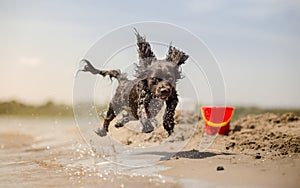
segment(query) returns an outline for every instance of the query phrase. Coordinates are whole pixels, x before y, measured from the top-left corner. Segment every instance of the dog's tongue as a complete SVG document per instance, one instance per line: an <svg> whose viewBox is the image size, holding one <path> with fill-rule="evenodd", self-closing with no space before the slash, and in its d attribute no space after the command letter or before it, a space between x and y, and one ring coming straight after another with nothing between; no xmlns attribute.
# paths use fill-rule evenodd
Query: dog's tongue
<svg viewBox="0 0 300 188"><path fill-rule="evenodd" d="M165 100L167 99L167 96L160 96L160 99Z"/></svg>

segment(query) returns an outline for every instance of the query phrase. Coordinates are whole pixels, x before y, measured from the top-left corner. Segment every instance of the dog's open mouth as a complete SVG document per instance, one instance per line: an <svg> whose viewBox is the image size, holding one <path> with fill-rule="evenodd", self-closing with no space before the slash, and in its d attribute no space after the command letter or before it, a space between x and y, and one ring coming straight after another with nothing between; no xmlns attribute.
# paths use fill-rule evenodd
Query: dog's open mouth
<svg viewBox="0 0 300 188"><path fill-rule="evenodd" d="M162 100L167 100L168 96L169 97L171 93L172 92L168 89L162 88L164 89L157 89L156 92L156 96Z"/></svg>
<svg viewBox="0 0 300 188"><path fill-rule="evenodd" d="M161 98L159 99L165 100L169 97L165 95L162 95L158 97Z"/></svg>
<svg viewBox="0 0 300 188"><path fill-rule="evenodd" d="M170 92L160 92L159 94L158 92L158 96L157 94L158 98L160 98L162 100L168 100L166 99L170 96Z"/></svg>

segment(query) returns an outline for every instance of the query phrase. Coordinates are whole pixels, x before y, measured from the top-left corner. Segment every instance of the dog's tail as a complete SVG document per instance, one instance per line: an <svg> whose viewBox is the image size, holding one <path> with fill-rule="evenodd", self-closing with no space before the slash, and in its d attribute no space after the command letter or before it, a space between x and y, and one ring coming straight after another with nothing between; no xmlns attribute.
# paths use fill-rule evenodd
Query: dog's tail
<svg viewBox="0 0 300 188"><path fill-rule="evenodd" d="M123 74L119 71L121 70L99 70L94 67L88 60L84 59L80 61L83 62L85 64L83 69L80 71L89 72L93 74L99 74L103 76L103 77L108 76L109 76L110 79L115 78L119 81L122 80L127 79L125 74Z"/></svg>

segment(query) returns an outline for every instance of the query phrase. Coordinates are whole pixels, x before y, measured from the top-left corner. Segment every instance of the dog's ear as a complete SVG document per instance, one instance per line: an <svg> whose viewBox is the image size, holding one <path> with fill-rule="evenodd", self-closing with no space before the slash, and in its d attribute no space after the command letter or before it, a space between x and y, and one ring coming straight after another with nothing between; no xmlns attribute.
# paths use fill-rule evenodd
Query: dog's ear
<svg viewBox="0 0 300 188"><path fill-rule="evenodd" d="M174 63L179 66L185 63L185 62L188 58L190 56L186 55L183 51L181 51L170 45L166 59L166 60Z"/></svg>
<svg viewBox="0 0 300 188"><path fill-rule="evenodd" d="M135 28L134 28L137 40L137 44L139 57L140 61L146 61L150 64L153 59L156 59L154 54L149 43L147 42L145 37L141 36Z"/></svg>

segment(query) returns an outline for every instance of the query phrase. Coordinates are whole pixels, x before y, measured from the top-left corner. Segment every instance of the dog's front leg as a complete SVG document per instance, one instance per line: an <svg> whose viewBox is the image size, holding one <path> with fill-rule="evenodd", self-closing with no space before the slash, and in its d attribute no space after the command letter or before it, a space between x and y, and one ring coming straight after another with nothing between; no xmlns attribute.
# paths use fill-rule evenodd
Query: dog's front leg
<svg viewBox="0 0 300 188"><path fill-rule="evenodd" d="M167 99L166 104L166 109L163 118L163 123L164 129L168 132L169 136L172 134L175 124L174 120L175 110L178 103L178 98L175 90L172 95Z"/></svg>
<svg viewBox="0 0 300 188"><path fill-rule="evenodd" d="M143 126L142 132L147 133L149 133L153 131L154 129L153 125L151 123L150 119L151 115L149 109L149 105L152 98L153 98L150 90L148 89L147 88L147 84L145 80L142 80L138 82L137 88L136 90L138 94L137 106L137 114L138 118Z"/></svg>
<svg viewBox="0 0 300 188"><path fill-rule="evenodd" d="M153 125L151 123L150 119L151 115L149 109L149 105L151 98L149 93L146 93L146 91L142 91L142 92L139 98L138 107L138 115L139 119L143 126L142 132L147 133L149 133L153 131L154 129Z"/></svg>

